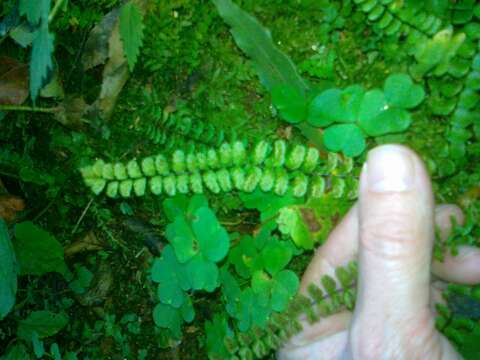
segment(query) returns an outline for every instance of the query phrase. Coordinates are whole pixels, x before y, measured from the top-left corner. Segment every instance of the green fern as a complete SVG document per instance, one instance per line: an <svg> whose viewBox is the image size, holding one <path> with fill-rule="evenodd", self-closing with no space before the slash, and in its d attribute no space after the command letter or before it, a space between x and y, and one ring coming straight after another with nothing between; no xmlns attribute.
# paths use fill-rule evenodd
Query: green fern
<svg viewBox="0 0 480 360"><path fill-rule="evenodd" d="M266 192L272 191L278 195L283 195L290 189L295 197L303 197L308 193L315 197L321 197L325 192L325 182L322 178L338 173L337 167L332 167L332 160L321 159L319 151L315 148L308 148L303 145L287 146L284 140L278 140L273 143L262 141L250 146L238 141L231 143L224 143L217 148L208 148L202 151L187 152L177 149L169 156L161 154L144 158L138 161L133 159L127 163L106 163L102 160L98 160L92 165L80 169L86 184L97 195L106 190L107 196L114 198L118 196L125 197L145 195L147 187L154 196L162 194L173 196L178 193L185 194L191 192L200 194L207 190L216 194L235 190L249 193L258 188ZM336 165L340 161L350 172L353 167L352 159L331 155L330 159L336 158Z"/></svg>

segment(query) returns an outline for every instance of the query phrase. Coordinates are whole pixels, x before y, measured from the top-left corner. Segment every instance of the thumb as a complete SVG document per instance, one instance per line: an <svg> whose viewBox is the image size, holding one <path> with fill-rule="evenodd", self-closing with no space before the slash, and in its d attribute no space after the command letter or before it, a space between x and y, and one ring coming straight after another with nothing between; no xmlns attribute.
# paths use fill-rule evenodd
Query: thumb
<svg viewBox="0 0 480 360"><path fill-rule="evenodd" d="M430 267L434 235L433 210L433 199L429 177L422 162L414 152L402 146L396 145L385 145L376 148L369 152L368 157L361 174L359 206L360 241L359 252L359 289L356 308L361 310L362 317L366 315L370 324L373 317L384 322L388 318L398 324L397 320L428 319Z"/></svg>

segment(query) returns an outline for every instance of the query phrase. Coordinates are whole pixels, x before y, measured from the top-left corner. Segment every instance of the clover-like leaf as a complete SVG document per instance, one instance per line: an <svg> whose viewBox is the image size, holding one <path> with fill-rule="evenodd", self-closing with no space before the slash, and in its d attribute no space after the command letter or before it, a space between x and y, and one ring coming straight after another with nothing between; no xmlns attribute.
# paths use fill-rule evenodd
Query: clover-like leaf
<svg viewBox="0 0 480 360"><path fill-rule="evenodd" d="M411 78L407 74L397 73L389 76L386 80L384 86L385 99L390 106L397 106L406 109L413 108L419 105L423 100L425 96L425 90L419 85L414 84Z"/></svg>
<svg viewBox="0 0 480 360"><path fill-rule="evenodd" d="M297 276L293 271L287 270L283 270L271 277L266 273L262 271L255 272L252 277L252 289L259 297L261 304L270 307L274 310L279 312L284 311L287 306L289 301L295 294L298 289L299 284L299 280Z"/></svg>
<svg viewBox="0 0 480 360"><path fill-rule="evenodd" d="M380 114L383 111L388 108L384 93L378 89L373 89L368 91L363 98L359 111L358 120L360 123L364 121L370 121Z"/></svg>
<svg viewBox="0 0 480 360"><path fill-rule="evenodd" d="M272 90L272 101L274 105L278 110L282 118L289 123L298 123L305 120L307 111L307 105L305 95L297 88L286 85L277 85Z"/></svg>
<svg viewBox="0 0 480 360"><path fill-rule="evenodd" d="M363 132L354 124L337 124L339 125L334 125L326 129L324 133L324 143L327 149L334 152L342 151L346 156L353 157L360 155L365 149L366 145Z"/></svg>
<svg viewBox="0 0 480 360"><path fill-rule="evenodd" d="M286 241L279 241L275 238L271 238L273 239L263 248L262 253L263 262L267 271L272 275L276 274L286 266L290 262L292 255L292 249Z"/></svg>
<svg viewBox="0 0 480 360"><path fill-rule="evenodd" d="M249 278L254 271L263 268L263 259L255 245L255 239L250 236L243 236L236 246L230 251L229 256L229 262L234 265L236 271L241 277L245 278Z"/></svg>
<svg viewBox="0 0 480 360"><path fill-rule="evenodd" d="M163 208L166 215L169 221L173 222L178 216L184 215L187 211L189 203L189 199L186 195L180 194L173 197L167 199L163 201Z"/></svg>
<svg viewBox="0 0 480 360"><path fill-rule="evenodd" d="M411 122L411 117L410 113L405 110L398 108L389 108L379 114L373 118L367 118L364 120L359 122L359 124L366 133L371 136L378 136L386 134L391 133L401 132L405 130L410 126Z"/></svg>
<svg viewBox="0 0 480 360"><path fill-rule="evenodd" d="M174 307L170 305L160 303L155 306L153 313L153 318L155 323L158 327L170 329L176 337L181 337L181 326L183 322L181 313L180 309Z"/></svg>
<svg viewBox="0 0 480 360"><path fill-rule="evenodd" d="M260 302L260 299L257 294L255 294L252 288L246 288L242 293L239 299L234 317L238 320L238 327L240 331L246 331L250 329L252 325L257 325L261 327L265 326L267 319L271 312L271 309Z"/></svg>
<svg viewBox="0 0 480 360"><path fill-rule="evenodd" d="M230 243L230 239L226 230L221 226L212 210L206 207L201 207L194 212L194 218L192 222L192 226L195 237L198 239L200 250L205 258L206 259L212 262L217 262L223 259L226 255L228 251Z"/></svg>
<svg viewBox="0 0 480 360"><path fill-rule="evenodd" d="M209 261L203 258L202 254L199 254L193 258L185 264L185 270L192 288L192 289L197 290L205 290L209 292L213 291L214 289L218 287L219 283L218 281L219 273L218 269L215 263Z"/></svg>
<svg viewBox="0 0 480 360"><path fill-rule="evenodd" d="M354 122L356 119L364 93L362 86L354 85L342 90L337 88L326 90L313 99L309 107L308 122L313 125L316 126L324 127L336 122Z"/></svg>
<svg viewBox="0 0 480 360"><path fill-rule="evenodd" d="M176 257L172 246L168 245L163 250L161 258L155 260L152 269L152 280L159 283L158 290L159 299L164 303L177 308L183 304L185 300L185 295L184 291L189 290L191 287L187 274L183 265L179 263Z"/></svg>
<svg viewBox="0 0 480 360"><path fill-rule="evenodd" d="M222 293L225 300L225 307L227 311L231 316L235 316L238 303L241 295L241 291L237 281L233 275L229 272L227 264L220 271L220 275L222 286Z"/></svg>
<svg viewBox="0 0 480 360"><path fill-rule="evenodd" d="M206 345L209 356L212 358L215 356L219 358L227 358L231 355L225 346L224 340L225 338L233 335L232 330L229 328L227 320L225 316L219 314L215 314L211 322L206 320L205 325Z"/></svg>
<svg viewBox="0 0 480 360"><path fill-rule="evenodd" d="M181 314L185 322L192 322L195 316L195 311L193 307L192 301L190 296L187 296L184 302L180 308Z"/></svg>
<svg viewBox="0 0 480 360"><path fill-rule="evenodd" d="M184 216L177 216L172 224L167 225L165 235L175 250L175 253L179 262L184 263L189 260L193 257L199 252L199 248L197 240L194 234Z"/></svg>

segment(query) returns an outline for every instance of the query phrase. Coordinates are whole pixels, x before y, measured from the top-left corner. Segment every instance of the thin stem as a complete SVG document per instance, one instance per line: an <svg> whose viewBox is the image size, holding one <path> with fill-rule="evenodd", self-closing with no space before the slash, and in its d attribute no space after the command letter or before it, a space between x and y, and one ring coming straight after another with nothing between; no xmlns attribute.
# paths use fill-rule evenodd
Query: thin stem
<svg viewBox="0 0 480 360"><path fill-rule="evenodd" d="M20 111L31 112L50 113L54 113L58 111L58 107L50 108L43 108L26 106L16 105L0 105L0 111Z"/></svg>
<svg viewBox="0 0 480 360"><path fill-rule="evenodd" d="M50 24L55 17L58 12L58 11L62 6L65 2L65 0L57 0L54 7L50 13L48 19L48 23Z"/></svg>

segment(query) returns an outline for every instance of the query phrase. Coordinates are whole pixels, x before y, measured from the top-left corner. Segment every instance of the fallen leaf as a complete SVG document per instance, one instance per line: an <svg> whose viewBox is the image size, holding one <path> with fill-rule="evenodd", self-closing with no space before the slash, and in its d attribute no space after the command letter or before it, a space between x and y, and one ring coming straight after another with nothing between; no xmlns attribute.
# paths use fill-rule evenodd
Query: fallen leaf
<svg viewBox="0 0 480 360"><path fill-rule="evenodd" d="M109 42L109 59L105 66L103 73L103 78L100 95L94 104L94 107L102 118L108 120L112 114L118 97L129 77L129 73L127 61L124 53L119 31L119 22L117 21L114 26Z"/></svg>
<svg viewBox="0 0 480 360"><path fill-rule="evenodd" d="M118 7L105 15L99 24L96 25L91 32L85 44L85 51L82 57L82 63L84 70L87 70L102 64L106 63L109 53L109 40L111 36L113 28L117 21L120 11Z"/></svg>
<svg viewBox="0 0 480 360"><path fill-rule="evenodd" d="M65 257L70 257L79 253L90 251L97 251L103 249L103 245L98 239L93 231L89 231L78 238L72 243L65 247L64 250Z"/></svg>
<svg viewBox="0 0 480 360"><path fill-rule="evenodd" d="M4 194L6 195L0 195L0 218L3 218L7 222L13 221L15 217L17 212L24 210L25 206L24 200L19 197L12 195Z"/></svg>
<svg viewBox="0 0 480 360"><path fill-rule="evenodd" d="M21 104L28 98L28 65L21 63L14 59L4 56L0 56L0 104L17 105Z"/></svg>
<svg viewBox="0 0 480 360"><path fill-rule="evenodd" d="M82 123L82 119L87 113L90 109L90 106L84 101L83 97L79 96L72 95L66 97L64 101L57 107L57 111L54 113L55 119L61 123L61 124L70 128L77 128L81 127Z"/></svg>
<svg viewBox="0 0 480 360"><path fill-rule="evenodd" d="M112 114L118 97L129 77L129 72L127 60L125 54L122 40L120 34L120 26L118 17L117 15L108 42L108 61L105 66L103 72L103 78L100 95L92 106L93 113L106 120L110 118ZM145 11L148 2L144 0L133 0L132 2L136 4L142 13Z"/></svg>
<svg viewBox="0 0 480 360"><path fill-rule="evenodd" d="M63 99L65 95L64 91L58 71L57 69L54 73L50 82L43 87L40 92L40 96L46 98L52 98Z"/></svg>

